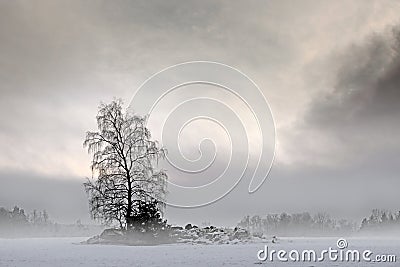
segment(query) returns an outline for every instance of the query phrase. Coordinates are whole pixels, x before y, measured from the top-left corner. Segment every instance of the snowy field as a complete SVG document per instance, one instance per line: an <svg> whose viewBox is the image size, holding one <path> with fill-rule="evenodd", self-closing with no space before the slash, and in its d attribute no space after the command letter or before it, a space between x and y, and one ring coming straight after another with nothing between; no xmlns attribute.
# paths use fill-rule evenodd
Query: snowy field
<svg viewBox="0 0 400 267"><path fill-rule="evenodd" d="M50 267L61 266L151 266L270 266L353 266L400 266L400 239L385 239L371 238L367 239L357 238L348 238L348 249L371 250L376 254L393 254L397 256L397 262L391 263L370 263L362 262L358 263L350 262L305 262L260 262L257 258L257 252L266 245L271 249L279 250L284 249L288 251L295 249L301 250L310 249L321 251L330 247L336 248L336 238L296 238L280 239L277 244L269 243L225 245L194 245L182 244L151 246L129 246L93 245L82 245L78 243L87 238L33 238L31 239L0 239L0 266L46 266Z"/></svg>

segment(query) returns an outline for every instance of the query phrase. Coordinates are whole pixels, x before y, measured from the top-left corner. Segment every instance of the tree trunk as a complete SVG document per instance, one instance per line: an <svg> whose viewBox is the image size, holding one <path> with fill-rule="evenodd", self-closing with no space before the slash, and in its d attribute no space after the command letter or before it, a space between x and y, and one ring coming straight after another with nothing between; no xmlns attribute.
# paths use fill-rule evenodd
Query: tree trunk
<svg viewBox="0 0 400 267"><path fill-rule="evenodd" d="M128 230L132 229L134 221L133 223L132 219L133 208L132 205L132 186L129 175L128 176L128 198L127 205L126 222L126 229Z"/></svg>

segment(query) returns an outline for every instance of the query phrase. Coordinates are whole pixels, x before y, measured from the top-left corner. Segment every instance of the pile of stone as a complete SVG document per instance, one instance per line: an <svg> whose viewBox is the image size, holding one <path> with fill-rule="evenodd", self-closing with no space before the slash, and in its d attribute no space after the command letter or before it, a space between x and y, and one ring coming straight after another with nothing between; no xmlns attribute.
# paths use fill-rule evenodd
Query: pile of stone
<svg viewBox="0 0 400 267"><path fill-rule="evenodd" d="M105 229L102 234L93 237L84 242L87 244L112 244L135 245L153 245L169 243L201 244L236 244L251 243L266 242L266 236L259 234L252 234L242 228L237 227L233 229L229 228L219 228L212 226L202 228L189 224L184 227L175 226L171 227L161 235L146 233L129 232L116 229Z"/></svg>
<svg viewBox="0 0 400 267"><path fill-rule="evenodd" d="M98 244L121 245L130 245L134 246L147 245L156 245L170 243L175 243L174 239L170 238L169 232L160 233L144 232L129 231L116 229L106 229L99 235L90 238L86 241L82 243L87 244Z"/></svg>
<svg viewBox="0 0 400 267"><path fill-rule="evenodd" d="M230 244L249 243L262 242L266 240L265 236L257 234L250 234L247 230L237 227L233 229L227 228L219 228L212 226L201 228L188 224L184 229L179 227L173 228L172 234L177 241L177 243L204 244Z"/></svg>

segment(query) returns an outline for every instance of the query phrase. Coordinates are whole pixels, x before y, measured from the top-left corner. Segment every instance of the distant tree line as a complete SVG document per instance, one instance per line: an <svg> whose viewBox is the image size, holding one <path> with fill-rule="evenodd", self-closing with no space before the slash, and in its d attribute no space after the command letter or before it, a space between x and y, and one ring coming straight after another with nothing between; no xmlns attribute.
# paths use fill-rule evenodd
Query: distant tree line
<svg viewBox="0 0 400 267"><path fill-rule="evenodd" d="M400 230L400 211L394 213L390 211L377 209L373 209L369 217L364 218L361 223L360 230L361 231L371 231L385 229L391 230L395 229Z"/></svg>
<svg viewBox="0 0 400 267"><path fill-rule="evenodd" d="M280 214L268 214L264 216L255 215L253 216L245 216L237 225L249 231L255 233L264 233L273 235L302 236L320 236L342 234L347 234L361 232L367 232L367 230L381 230L385 229L390 230L396 229L400 230L400 212L394 213L387 211L376 209L374 209L369 217L363 219L361 223L357 223L346 219L335 219L325 212L319 212L313 215L307 212L297 213L291 214L284 212Z"/></svg>
<svg viewBox="0 0 400 267"><path fill-rule="evenodd" d="M258 215L252 216L246 216L239 222L238 226L246 229L254 233L257 232L278 235L322 235L333 234L339 232L352 232L356 228L356 224L345 219L337 220L333 219L330 215L324 212L318 212L317 214L313 215L307 212L290 214L285 212L278 214L268 214L262 217Z"/></svg>
<svg viewBox="0 0 400 267"><path fill-rule="evenodd" d="M24 210L19 208L20 207L15 206L12 210L8 210L2 207L0 207L0 225L2 228L6 226L19 225L19 226L24 225L28 223L28 219L26 215Z"/></svg>
<svg viewBox="0 0 400 267"><path fill-rule="evenodd" d="M34 210L30 213L27 214L24 209L16 206L10 210L0 206L0 237L14 237L37 236L83 236L90 235L97 232L99 230L99 226L90 227L82 224L80 220L75 223L70 225L57 223L50 220L48 212L45 210L40 211Z"/></svg>
<svg viewBox="0 0 400 267"><path fill-rule="evenodd" d="M18 226L16 227L31 225L41 225L49 223L49 216L46 210L40 211L35 210L30 214L26 214L24 209L15 206L13 209L9 210L3 207L0 207L0 227L13 226Z"/></svg>

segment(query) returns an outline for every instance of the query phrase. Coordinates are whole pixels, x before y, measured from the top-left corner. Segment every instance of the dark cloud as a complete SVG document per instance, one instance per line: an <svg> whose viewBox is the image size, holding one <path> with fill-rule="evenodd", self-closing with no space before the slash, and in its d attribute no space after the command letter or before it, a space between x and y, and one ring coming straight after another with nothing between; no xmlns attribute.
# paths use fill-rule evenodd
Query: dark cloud
<svg viewBox="0 0 400 267"><path fill-rule="evenodd" d="M336 75L336 80L333 86L334 90L326 95L319 95L312 103L306 119L312 123L320 124L325 127L352 126L355 124L369 123L374 124L374 120L382 120L386 121L387 117L395 118L399 116L400 107L400 28L396 27L389 31L389 35L381 34L375 34L367 39L364 43L351 46L350 48L339 56L339 66ZM396 126L393 120L392 126Z"/></svg>
<svg viewBox="0 0 400 267"><path fill-rule="evenodd" d="M329 89L316 91L304 115L298 119L293 128L292 137L297 143L289 142L291 151L296 154L299 161L308 164L353 164L357 161L362 161L369 157L374 157L378 154L385 158L388 151L400 151L400 145L397 138L400 133L400 32L397 26L388 28L383 32L371 34L362 41L352 44L341 50L337 50L327 59L319 73L309 81L310 86L314 85L321 86L320 80L331 80L324 85ZM303 140L299 144L298 140Z"/></svg>

